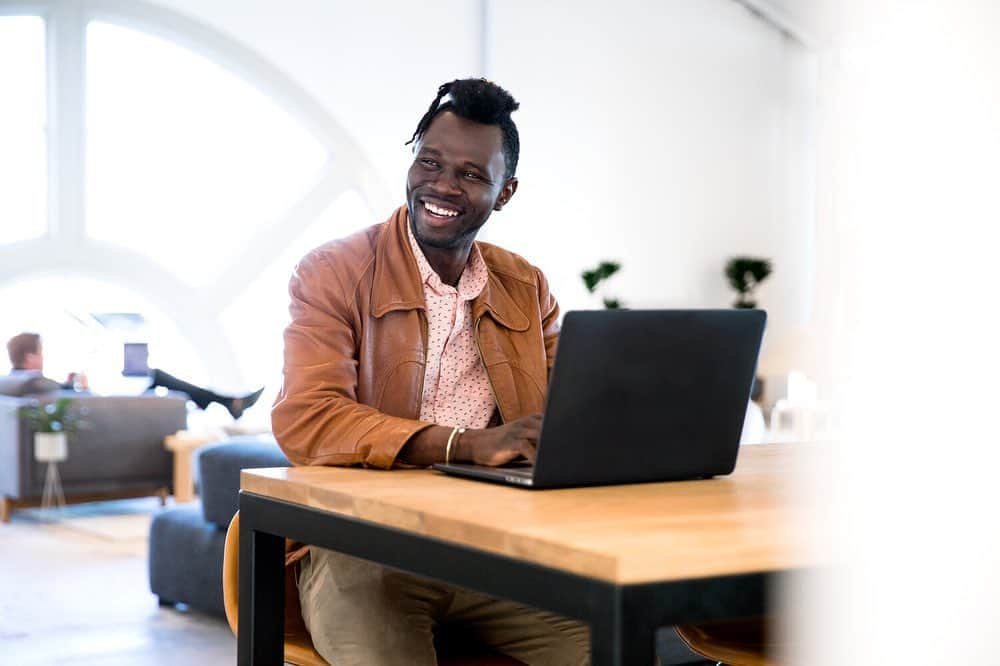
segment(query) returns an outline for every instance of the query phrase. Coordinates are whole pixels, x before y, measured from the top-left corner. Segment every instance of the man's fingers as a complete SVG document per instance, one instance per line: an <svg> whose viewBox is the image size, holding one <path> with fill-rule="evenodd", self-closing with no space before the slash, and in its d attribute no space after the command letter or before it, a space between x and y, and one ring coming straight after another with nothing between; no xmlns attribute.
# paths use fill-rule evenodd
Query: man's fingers
<svg viewBox="0 0 1000 666"><path fill-rule="evenodd" d="M518 434L519 438L529 440L533 443L537 442L540 434L542 422L542 418L541 414L536 414L525 417L519 420Z"/></svg>
<svg viewBox="0 0 1000 666"><path fill-rule="evenodd" d="M536 446L534 442L523 442L520 449L520 454L524 456L528 460L534 464L536 457Z"/></svg>
<svg viewBox="0 0 1000 666"><path fill-rule="evenodd" d="M521 453L519 449L506 449L495 452L484 464L491 466L502 466L508 464L518 457Z"/></svg>

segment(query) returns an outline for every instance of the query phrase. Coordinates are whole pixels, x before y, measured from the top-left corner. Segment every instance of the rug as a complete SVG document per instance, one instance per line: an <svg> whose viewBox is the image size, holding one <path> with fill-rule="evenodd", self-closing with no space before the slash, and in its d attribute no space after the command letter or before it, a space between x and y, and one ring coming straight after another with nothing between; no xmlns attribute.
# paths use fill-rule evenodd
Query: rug
<svg viewBox="0 0 1000 666"><path fill-rule="evenodd" d="M23 518L46 524L58 529L72 531L110 542L128 542L143 541L148 539L150 524L154 515L162 510L156 498L140 498L142 499L122 500L71 505L57 509L27 509L20 512Z"/></svg>

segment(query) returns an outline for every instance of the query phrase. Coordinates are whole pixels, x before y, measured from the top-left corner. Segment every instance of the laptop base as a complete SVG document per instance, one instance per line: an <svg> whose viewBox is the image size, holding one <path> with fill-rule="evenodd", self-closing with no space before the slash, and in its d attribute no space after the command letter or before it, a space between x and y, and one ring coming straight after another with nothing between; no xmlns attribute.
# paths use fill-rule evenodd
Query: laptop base
<svg viewBox="0 0 1000 666"><path fill-rule="evenodd" d="M506 468L502 467L494 467L457 463L443 464L439 463L432 466L436 470L457 476L482 480L525 488L534 488L534 481L532 476L533 468L529 467Z"/></svg>

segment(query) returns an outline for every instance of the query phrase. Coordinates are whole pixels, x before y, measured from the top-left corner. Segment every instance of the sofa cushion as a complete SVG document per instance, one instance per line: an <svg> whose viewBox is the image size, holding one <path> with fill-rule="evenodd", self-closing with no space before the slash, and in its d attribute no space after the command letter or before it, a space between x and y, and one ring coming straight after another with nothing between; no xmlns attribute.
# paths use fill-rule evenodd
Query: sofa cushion
<svg viewBox="0 0 1000 666"><path fill-rule="evenodd" d="M197 463L199 485L205 520L223 528L227 526L238 508L238 497L240 485L240 473L242 469L292 466L272 437L240 437L204 447L198 452Z"/></svg>

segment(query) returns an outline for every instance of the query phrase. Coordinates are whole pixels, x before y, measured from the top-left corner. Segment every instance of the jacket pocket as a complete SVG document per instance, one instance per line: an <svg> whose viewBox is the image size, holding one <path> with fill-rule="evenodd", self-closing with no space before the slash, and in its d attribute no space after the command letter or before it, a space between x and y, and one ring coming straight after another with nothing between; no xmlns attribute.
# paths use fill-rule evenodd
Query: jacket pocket
<svg viewBox="0 0 1000 666"><path fill-rule="evenodd" d="M388 415L418 420L420 413L421 397L425 365L422 361L411 358L390 363L376 379L373 396L373 406Z"/></svg>

